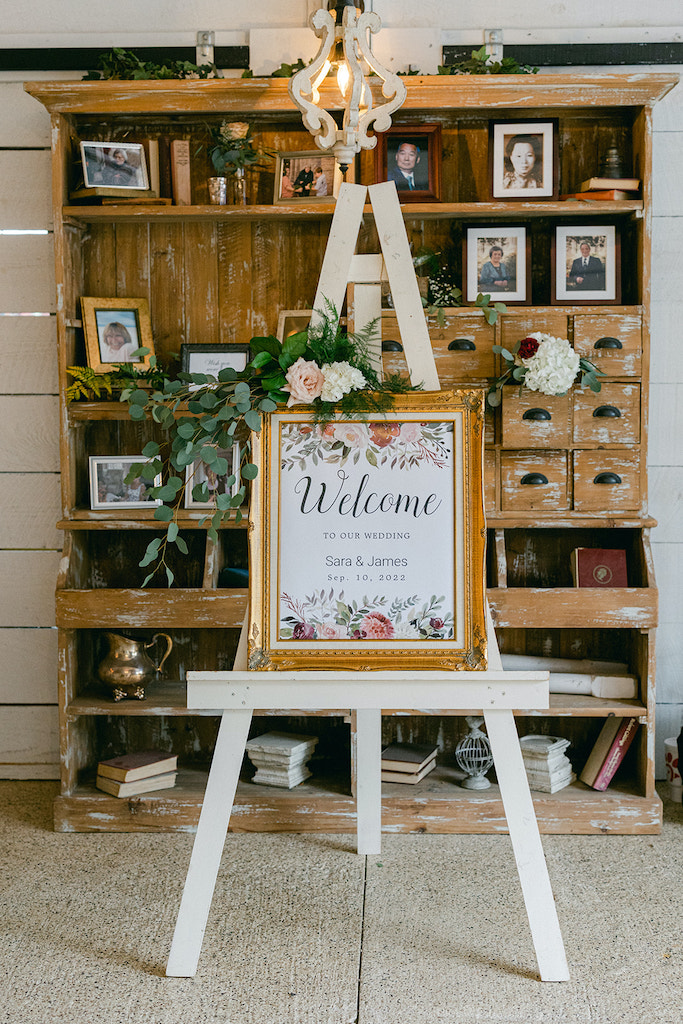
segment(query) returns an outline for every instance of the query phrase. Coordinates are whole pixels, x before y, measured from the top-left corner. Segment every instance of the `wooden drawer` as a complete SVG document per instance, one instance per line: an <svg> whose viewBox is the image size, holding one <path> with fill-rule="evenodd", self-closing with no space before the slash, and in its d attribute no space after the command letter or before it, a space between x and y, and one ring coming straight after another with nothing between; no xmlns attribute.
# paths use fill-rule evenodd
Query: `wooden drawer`
<svg viewBox="0 0 683 1024"><path fill-rule="evenodd" d="M574 319L574 348L583 357L588 359L608 376L638 376L641 371L642 339L642 318L640 314L632 315L617 315L606 313L602 315L576 315Z"/></svg>
<svg viewBox="0 0 683 1024"><path fill-rule="evenodd" d="M438 324L436 316L430 316L427 321L440 383L443 388L475 379L486 379L495 375L495 365L492 347L494 343L494 327L486 323L483 315L454 315L445 310L445 320L443 328ZM394 313L382 313L382 335L383 347L390 343L401 345L401 351L383 351L383 368L385 373L399 373L407 375L407 368L396 317Z"/></svg>
<svg viewBox="0 0 683 1024"><path fill-rule="evenodd" d="M573 439L575 443L588 442L604 444L637 444L640 440L640 384L604 383L599 393L592 392L589 388L575 388L573 399L574 407Z"/></svg>
<svg viewBox="0 0 683 1024"><path fill-rule="evenodd" d="M501 507L503 511L526 510L568 510L567 481L567 453L559 451L547 452L521 452L501 451Z"/></svg>
<svg viewBox="0 0 683 1024"><path fill-rule="evenodd" d="M517 315L504 314L500 320L500 337L502 345L508 348L532 333L541 332L560 338L568 338L568 316L559 312L547 312L543 313L531 311Z"/></svg>
<svg viewBox="0 0 683 1024"><path fill-rule="evenodd" d="M574 451L574 510L632 511L640 508L640 452L627 450L599 450Z"/></svg>
<svg viewBox="0 0 683 1024"><path fill-rule="evenodd" d="M486 513L492 513L496 511L496 456L495 451L485 449L483 463L483 479L484 501L485 509Z"/></svg>
<svg viewBox="0 0 683 1024"><path fill-rule="evenodd" d="M505 448L561 448L569 445L571 433L571 404L569 395L559 396L550 396L533 392L512 385L503 388L502 419L502 442Z"/></svg>

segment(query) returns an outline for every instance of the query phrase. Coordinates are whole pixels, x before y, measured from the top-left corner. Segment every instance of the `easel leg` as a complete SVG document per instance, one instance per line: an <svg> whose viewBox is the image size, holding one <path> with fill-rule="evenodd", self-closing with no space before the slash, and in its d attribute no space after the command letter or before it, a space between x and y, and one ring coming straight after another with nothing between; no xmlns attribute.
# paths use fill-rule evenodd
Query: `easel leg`
<svg viewBox="0 0 683 1024"><path fill-rule="evenodd" d="M363 855L378 855L381 851L381 710L357 710L356 716L357 742L357 853Z"/></svg>
<svg viewBox="0 0 683 1024"><path fill-rule="evenodd" d="M252 715L251 710L223 712L214 752L198 826L166 971L166 976L193 977L196 972L205 930L223 850Z"/></svg>
<svg viewBox="0 0 683 1024"><path fill-rule="evenodd" d="M540 974L542 981L569 981L569 972L547 868L512 711L508 710L491 710L483 712L488 733L524 898Z"/></svg>

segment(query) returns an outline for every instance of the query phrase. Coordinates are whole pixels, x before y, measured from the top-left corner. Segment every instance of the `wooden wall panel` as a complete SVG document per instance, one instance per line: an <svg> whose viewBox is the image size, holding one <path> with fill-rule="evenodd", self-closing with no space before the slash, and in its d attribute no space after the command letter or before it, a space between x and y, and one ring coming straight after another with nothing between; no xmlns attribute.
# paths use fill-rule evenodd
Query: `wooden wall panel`
<svg viewBox="0 0 683 1024"><path fill-rule="evenodd" d="M54 704L57 700L57 673L58 669L57 630L49 628L0 628L0 704ZM0 709L0 718L5 713L5 709ZM0 751L0 762L4 758Z"/></svg>
<svg viewBox="0 0 683 1024"><path fill-rule="evenodd" d="M55 623L54 592L60 555L57 551L6 551L0 551L0 579L6 582L0 590L0 627L25 627L29 625L40 627L52 627ZM11 580L11 586L6 585Z"/></svg>
<svg viewBox="0 0 683 1024"><path fill-rule="evenodd" d="M0 194L0 228L31 229L49 229L52 225L51 194L51 159L49 149L28 151L16 150L0 150L0 179L3 183L3 188Z"/></svg>
<svg viewBox="0 0 683 1024"><path fill-rule="evenodd" d="M0 148L43 147L50 149L50 117L44 106L24 91L22 82L0 81Z"/></svg>
<svg viewBox="0 0 683 1024"><path fill-rule="evenodd" d="M2 433L3 443L0 449L0 472L59 472L58 435L58 398L47 395L27 395L23 396L0 396L0 429Z"/></svg>
<svg viewBox="0 0 683 1024"><path fill-rule="evenodd" d="M0 503L0 549L60 549L62 545L62 535L54 525L60 517L60 475L56 473L3 473L0 477L2 496Z"/></svg>
<svg viewBox="0 0 683 1024"><path fill-rule="evenodd" d="M24 313L31 312L55 312L55 285L53 248L51 235L33 236L0 236L0 312Z"/></svg>
<svg viewBox="0 0 683 1024"><path fill-rule="evenodd" d="M56 707L42 706L6 707L0 717L0 778L21 778L50 779L59 777L58 756L58 717Z"/></svg>
<svg viewBox="0 0 683 1024"><path fill-rule="evenodd" d="M56 349L56 320L55 316L35 317L0 317L0 394L56 394L58 389Z"/></svg>

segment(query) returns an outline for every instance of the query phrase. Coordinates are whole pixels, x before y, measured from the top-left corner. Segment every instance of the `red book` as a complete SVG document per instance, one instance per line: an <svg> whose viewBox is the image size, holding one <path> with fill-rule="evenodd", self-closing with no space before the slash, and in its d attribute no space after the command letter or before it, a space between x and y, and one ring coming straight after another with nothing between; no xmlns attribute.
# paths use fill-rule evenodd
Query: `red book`
<svg viewBox="0 0 683 1024"><path fill-rule="evenodd" d="M627 567L625 550L617 549L577 548L571 552L571 569L574 585L578 587L604 588L627 587Z"/></svg>
<svg viewBox="0 0 683 1024"><path fill-rule="evenodd" d="M611 715L606 721L591 752L584 768L579 777L581 781L599 791L604 791L612 780L636 734L639 722L636 717L620 718Z"/></svg>
<svg viewBox="0 0 683 1024"><path fill-rule="evenodd" d="M564 200L572 199L592 201L608 201L638 199L638 193L634 191L628 191L621 189L603 189L584 192L579 192L561 195L559 199Z"/></svg>

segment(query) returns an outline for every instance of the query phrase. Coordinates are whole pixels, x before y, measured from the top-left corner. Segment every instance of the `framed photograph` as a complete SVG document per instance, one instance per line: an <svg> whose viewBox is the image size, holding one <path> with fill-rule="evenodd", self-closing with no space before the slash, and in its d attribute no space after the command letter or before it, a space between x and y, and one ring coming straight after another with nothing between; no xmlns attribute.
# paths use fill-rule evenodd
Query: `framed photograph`
<svg viewBox="0 0 683 1024"><path fill-rule="evenodd" d="M274 204L332 202L337 195L342 182L342 174L333 155L319 150L308 151L278 152L276 156ZM346 181L353 181L352 168L348 167Z"/></svg>
<svg viewBox="0 0 683 1024"><path fill-rule="evenodd" d="M525 227L517 226L495 225L467 227L463 245L464 249L463 259L465 287L465 302L474 303L479 293L490 294L492 301L502 301L506 303L531 303L531 255Z"/></svg>
<svg viewBox="0 0 683 1024"><path fill-rule="evenodd" d="M593 303L618 303L620 299L620 249L618 232L615 225L597 225L576 224L572 225L557 225L552 243L552 260L553 266L552 303L588 304Z"/></svg>
<svg viewBox="0 0 683 1024"><path fill-rule="evenodd" d="M84 297L80 300L88 363L95 372L105 372L122 363L131 363L139 370L150 368L150 358L154 353L149 307L146 298L130 299ZM139 349L147 349L141 355Z"/></svg>
<svg viewBox="0 0 683 1024"><path fill-rule="evenodd" d="M254 437L254 459L259 471L251 490L250 566L251 570L250 666L256 668L418 668L484 668L486 664L484 617L484 540L481 474L482 470L483 392L471 390L402 394L386 417L376 421L369 410L320 425L306 409L279 410L265 415L261 433Z"/></svg>
<svg viewBox="0 0 683 1024"><path fill-rule="evenodd" d="M491 122L489 146L492 198L530 200L557 197L559 192L558 129L557 118L541 122L521 121Z"/></svg>
<svg viewBox="0 0 683 1024"><path fill-rule="evenodd" d="M190 510L194 509L199 510L213 509L216 505L216 497L227 494L233 498L239 489L239 480L236 474L240 464L240 445L236 442L230 449L217 449L217 455L227 461L228 468L226 473L220 474L199 459L186 467L184 508ZM205 500L193 495L195 488L206 486L207 496ZM234 475L235 479L231 480Z"/></svg>
<svg viewBox="0 0 683 1024"><path fill-rule="evenodd" d="M149 190L149 182L143 145L131 143L95 142L81 141L80 146L85 188L104 186L111 188Z"/></svg>
<svg viewBox="0 0 683 1024"><path fill-rule="evenodd" d="M226 368L231 368L238 372L243 372L251 358L251 351L248 344L180 344L181 370L188 373L203 373L217 378L220 371Z"/></svg>
<svg viewBox="0 0 683 1024"><path fill-rule="evenodd" d="M382 133L377 133L378 144L375 150L375 181L395 181L400 202L404 203L411 202L440 201L441 160L441 124L395 126Z"/></svg>
<svg viewBox="0 0 683 1024"><path fill-rule="evenodd" d="M159 506L162 500L150 497L150 491L153 487L161 485L161 473L151 483L139 477L127 484L125 480L133 463L144 463L148 461L144 455L132 455L130 456L89 456L89 467L91 507L94 510L147 508Z"/></svg>

